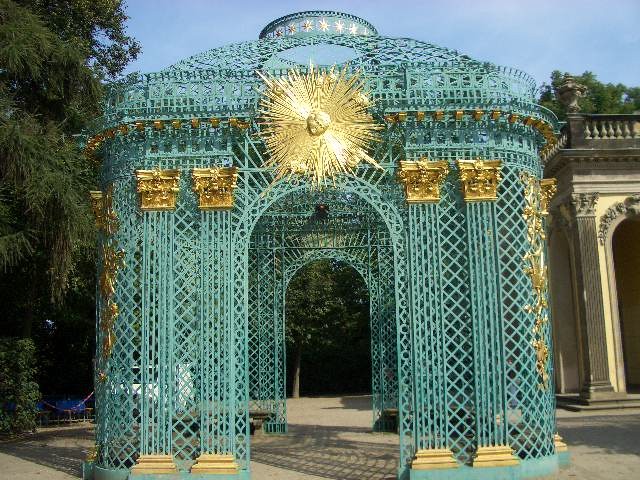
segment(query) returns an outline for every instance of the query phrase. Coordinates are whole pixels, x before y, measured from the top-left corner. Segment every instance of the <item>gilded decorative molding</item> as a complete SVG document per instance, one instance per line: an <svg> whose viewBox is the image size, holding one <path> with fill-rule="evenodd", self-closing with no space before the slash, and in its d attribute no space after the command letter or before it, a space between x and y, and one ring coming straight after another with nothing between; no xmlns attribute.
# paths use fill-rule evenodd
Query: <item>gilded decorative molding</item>
<svg viewBox="0 0 640 480"><path fill-rule="evenodd" d="M556 453L568 452L568 447L566 443L564 442L562 437L557 433L553 435L553 440Z"/></svg>
<svg viewBox="0 0 640 480"><path fill-rule="evenodd" d="M191 468L190 473L193 474L212 474L233 475L239 473L239 467L233 455L201 453L196 462Z"/></svg>
<svg viewBox="0 0 640 480"><path fill-rule="evenodd" d="M598 237L601 244L604 245L609 231L614 220L622 216L627 217L640 216L640 193L629 196L622 202L618 202L608 208L604 214L600 218L598 232Z"/></svg>
<svg viewBox="0 0 640 480"><path fill-rule="evenodd" d="M174 210L176 206L176 198L179 191L179 183L180 171L175 169L161 170L157 167L152 170L136 170L135 174L137 182L137 190L140 194L140 208L144 211L159 211Z"/></svg>
<svg viewBox="0 0 640 480"><path fill-rule="evenodd" d="M119 314L119 306L112 300L115 293L115 285L118 270L124 266L124 252L116 250L113 243L108 243L103 246L102 255L102 268L99 280L99 286L101 295L103 302L100 312L100 327L103 333L102 353L105 359L110 356L115 340L113 329L117 318Z"/></svg>
<svg viewBox="0 0 640 480"><path fill-rule="evenodd" d="M104 226L104 196L102 191L89 191L92 211L94 215L96 228L99 230L102 230Z"/></svg>
<svg viewBox="0 0 640 480"><path fill-rule="evenodd" d="M105 233L108 237L114 234L118 231L119 224L116 213L114 212L112 200L113 194L113 185L110 185L105 192L101 191L90 191L91 206L95 219L96 228Z"/></svg>
<svg viewBox="0 0 640 480"><path fill-rule="evenodd" d="M198 195L200 210L221 210L234 208L234 198L233 194L237 184L237 167L218 167L216 168L194 168L192 173L193 177L193 189Z"/></svg>
<svg viewBox="0 0 640 480"><path fill-rule="evenodd" d="M535 352L536 364L536 369L540 379L539 388L546 390L549 385L549 375L548 371L549 351L544 327L548 322L547 304L548 282L548 274L545 253L545 218L548 214L547 206L555 190L551 182L540 181L529 173L523 172L520 179L524 185L525 206L523 212L523 216L527 224L527 237L529 244L529 251L523 256L524 272L531 280L534 302L525 306L525 311L534 316L533 338L531 343Z"/></svg>
<svg viewBox="0 0 640 480"><path fill-rule="evenodd" d="M552 199L555 195L557 191L557 180L554 178L549 178L545 179L540 179L540 206L542 214L546 216L549 214L549 209Z"/></svg>
<svg viewBox="0 0 640 480"><path fill-rule="evenodd" d="M479 160L471 161L458 161L463 196L466 202L493 201L497 199L497 191L501 178L501 160L495 160L485 161Z"/></svg>
<svg viewBox="0 0 640 480"><path fill-rule="evenodd" d="M573 209L576 217L585 216L594 216L597 203L600 195L596 192L591 193L573 193L571 196L571 200L570 202Z"/></svg>
<svg viewBox="0 0 640 480"><path fill-rule="evenodd" d="M422 449L417 451L411 465L411 470L437 470L455 468L459 467L458 463L455 459L451 450L444 448L442 449Z"/></svg>
<svg viewBox="0 0 640 480"><path fill-rule="evenodd" d="M371 101L359 72L350 75L346 67L340 69L333 67L327 70L311 66L307 74L292 69L286 76L275 78L258 72L265 85L263 96L260 102L260 113L263 118L260 134L269 153L265 166L274 167L275 173L274 183L281 179L297 175L306 175L312 186L318 188L328 180L334 182L337 175L352 172L362 162L367 162L377 168L382 168L367 152L371 142L378 140L377 130L381 129L368 111ZM406 112L399 112L395 117L397 121L406 120Z"/></svg>
<svg viewBox="0 0 640 480"><path fill-rule="evenodd" d="M493 446L484 446L478 447L473 460L473 468L507 467L517 465L519 464L519 458L515 456L512 448L507 445L497 445Z"/></svg>
<svg viewBox="0 0 640 480"><path fill-rule="evenodd" d="M418 161L400 161L399 168L397 176L399 181L403 184L407 203L436 203L440 201L440 194L441 186L449 172L449 165L447 161L427 161L425 158Z"/></svg>
<svg viewBox="0 0 640 480"><path fill-rule="evenodd" d="M100 311L100 328L103 333L103 341L102 350L103 358L109 357L115 341L113 330L119 311L118 305L113 301L117 271L124 266L124 251L117 251L117 243L113 237L119 227L118 219L113 207L113 187L111 184L105 192L99 191L90 191L92 208L95 216L96 227L105 234L101 255L101 268L98 282L102 305Z"/></svg>

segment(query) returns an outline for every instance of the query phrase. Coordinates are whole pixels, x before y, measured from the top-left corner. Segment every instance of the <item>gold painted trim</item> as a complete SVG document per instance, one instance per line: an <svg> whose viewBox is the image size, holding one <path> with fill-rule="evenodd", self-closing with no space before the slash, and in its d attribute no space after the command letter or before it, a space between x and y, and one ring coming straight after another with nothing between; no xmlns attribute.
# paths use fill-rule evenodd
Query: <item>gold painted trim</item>
<svg viewBox="0 0 640 480"><path fill-rule="evenodd" d="M198 196L200 210L225 210L233 208L234 204L234 191L237 185L238 171L237 167L217 167L215 168L194 168L192 173L193 181L193 190Z"/></svg>
<svg viewBox="0 0 640 480"><path fill-rule="evenodd" d="M549 207L553 198L557 191L557 180L554 178L550 178L546 179L540 179L540 208L542 215L547 216L549 212Z"/></svg>
<svg viewBox="0 0 640 480"><path fill-rule="evenodd" d="M186 117L163 120L155 119L138 120L134 122L119 124L104 130L88 138L85 148L85 154L90 158L95 158L95 154L104 141L115 139L118 134L122 136L128 135L130 130L134 129L141 133L154 130L162 132L165 128L165 123L169 123L176 129L182 129L189 125L193 130L202 126L217 128L224 122L230 127L239 129L243 131L249 128L253 119L241 120L235 117L226 118L194 117ZM522 124L538 131L544 138L546 143L539 153L543 156L557 144L557 139L553 131L552 125L543 119L512 112L503 112L499 110L492 110L489 119L497 123L503 116L509 124L516 124L520 120ZM410 114L415 115L417 123L423 121L428 114L436 121L443 121L446 116L459 121L463 120L466 111L461 110L436 110L431 112L421 111L412 111L392 113L383 116L388 123L399 123L405 121ZM477 122L487 113L479 109L467 111Z"/></svg>
<svg viewBox="0 0 640 480"><path fill-rule="evenodd" d="M131 475L158 474L176 474L178 471L172 455L166 455L148 454L146 455L141 455L131 470Z"/></svg>
<svg viewBox="0 0 640 480"><path fill-rule="evenodd" d="M479 447L474 457L472 466L476 468L513 466L519 464L519 459L514 455L511 447L503 445L495 446Z"/></svg>
<svg viewBox="0 0 640 480"><path fill-rule="evenodd" d="M192 467L190 473L193 474L237 474L239 471L239 467L233 455L213 454L207 454L203 453L196 459L196 463Z"/></svg>
<svg viewBox="0 0 640 480"><path fill-rule="evenodd" d="M421 159L418 161L400 161L397 176L399 182L403 184L407 203L436 203L440 201L441 191L441 187L449 172L449 165L447 161L429 161L425 159Z"/></svg>
<svg viewBox="0 0 640 480"><path fill-rule="evenodd" d="M140 195L140 208L144 211L158 211L175 210L176 206L176 198L179 191L179 183L180 171L176 169L161 170L157 167L152 170L136 170L135 175L137 182L137 190Z"/></svg>
<svg viewBox="0 0 640 480"><path fill-rule="evenodd" d="M568 447L566 443L564 442L562 437L557 433L556 433L553 438L554 442L554 445L556 453L568 452Z"/></svg>
<svg viewBox="0 0 640 480"><path fill-rule="evenodd" d="M522 215L527 225L527 237L529 244L529 249L522 259L525 265L524 272L530 279L533 296L533 302L525 305L524 309L526 313L534 315L534 324L532 331L533 337L531 343L535 353L536 369L540 379L539 388L547 391L549 384L549 373L547 368L550 354L544 329L549 320L547 299L548 287L548 272L545 254L545 243L546 237L544 220L548 213L547 208L556 187L554 179L540 180L525 171L521 175L521 181L524 185L524 192L525 204Z"/></svg>
<svg viewBox="0 0 640 480"><path fill-rule="evenodd" d="M445 469L456 468L459 466L455 459L451 450L447 449L425 449L417 451L411 465L411 470L426 470Z"/></svg>
<svg viewBox="0 0 640 480"><path fill-rule="evenodd" d="M462 191L463 196L466 202L493 201L497 200L497 192L501 178L501 160L489 160L485 161L479 160L458 160L458 165Z"/></svg>

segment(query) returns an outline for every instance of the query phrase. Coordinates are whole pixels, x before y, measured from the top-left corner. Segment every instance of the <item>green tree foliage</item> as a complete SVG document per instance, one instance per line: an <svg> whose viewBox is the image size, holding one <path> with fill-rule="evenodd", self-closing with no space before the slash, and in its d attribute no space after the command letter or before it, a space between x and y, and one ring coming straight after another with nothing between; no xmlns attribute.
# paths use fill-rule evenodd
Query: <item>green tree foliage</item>
<svg viewBox="0 0 640 480"><path fill-rule="evenodd" d="M628 87L622 84L603 83L599 81L594 73L588 71L580 75L572 75L577 82L587 87L587 94L578 101L582 113L611 114L627 114L640 110L640 87ZM556 70L551 73L551 84L543 84L539 103L551 110L562 120L566 117L566 112L557 99L554 92L561 85L565 73Z"/></svg>
<svg viewBox="0 0 640 480"><path fill-rule="evenodd" d="M95 275L94 255L95 233L87 193L96 186L97 165L85 157L76 138L101 112L103 80L118 76L139 50L138 44L125 34L125 15L122 0L0 0L0 302L3 306L0 324L3 334L32 337L36 343L39 361L47 368L40 371L41 381L48 388L65 389L64 393L85 393L89 387L93 340ZM62 377L69 379L74 385L63 385Z"/></svg>
<svg viewBox="0 0 640 480"><path fill-rule="evenodd" d="M362 392L370 389L371 376L370 353L369 306L368 291L364 281L354 269L340 262L332 261L316 261L300 270L290 283L286 295L286 333L288 348L288 359L293 397L301 389L305 394Z"/></svg>
<svg viewBox="0 0 640 480"><path fill-rule="evenodd" d="M35 382L36 370L35 346L30 339L21 339L1 338L0 344L0 432L7 433L17 433L35 428L36 422L36 404L40 396L37 383Z"/></svg>

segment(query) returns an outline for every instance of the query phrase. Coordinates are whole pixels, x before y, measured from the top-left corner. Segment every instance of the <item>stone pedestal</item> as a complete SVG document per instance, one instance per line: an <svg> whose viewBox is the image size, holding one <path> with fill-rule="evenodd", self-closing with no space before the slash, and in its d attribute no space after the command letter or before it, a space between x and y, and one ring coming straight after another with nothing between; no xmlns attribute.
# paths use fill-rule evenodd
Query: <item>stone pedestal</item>
<svg viewBox="0 0 640 480"><path fill-rule="evenodd" d="M419 450L416 454L411 466L411 470L421 470L442 469L457 468L458 464L455 460L452 453L449 449L427 449L423 450Z"/></svg>
<svg viewBox="0 0 640 480"><path fill-rule="evenodd" d="M215 454L201 454L196 460L196 464L192 465L191 472L193 474L236 474L240 471L233 455Z"/></svg>
<svg viewBox="0 0 640 480"><path fill-rule="evenodd" d="M153 454L148 454L146 455L140 455L136 464L131 471L131 475L156 474L173 474L177 473L177 468L171 455Z"/></svg>

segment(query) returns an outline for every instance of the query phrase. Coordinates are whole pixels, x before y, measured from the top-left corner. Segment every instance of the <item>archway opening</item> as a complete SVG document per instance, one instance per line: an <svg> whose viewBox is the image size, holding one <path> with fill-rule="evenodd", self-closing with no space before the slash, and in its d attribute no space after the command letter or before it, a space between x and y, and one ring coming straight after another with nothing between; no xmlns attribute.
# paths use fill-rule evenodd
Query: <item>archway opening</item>
<svg viewBox="0 0 640 480"><path fill-rule="evenodd" d="M640 270L640 249L638 249L638 240L640 236L640 219L626 219L619 224L613 235L612 244L617 292L618 310L622 337L623 357L627 391L640 391L640 278L637 274Z"/></svg>
<svg viewBox="0 0 640 480"><path fill-rule="evenodd" d="M351 266L344 262L332 259L312 261L299 270L291 280L287 288L285 310L285 326L287 345L288 394L295 399L301 396L320 395L371 394L371 334L369 308L369 291L364 278Z"/></svg>

